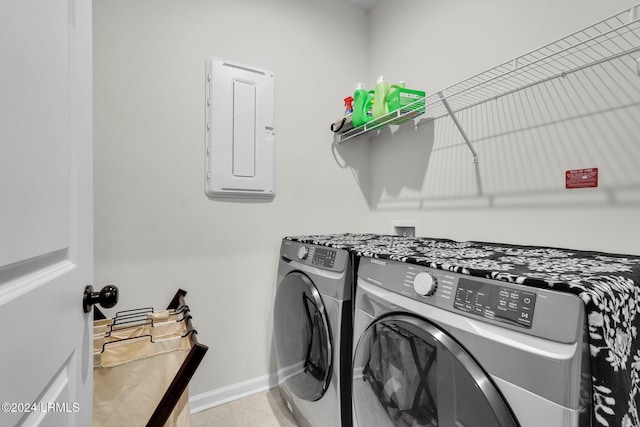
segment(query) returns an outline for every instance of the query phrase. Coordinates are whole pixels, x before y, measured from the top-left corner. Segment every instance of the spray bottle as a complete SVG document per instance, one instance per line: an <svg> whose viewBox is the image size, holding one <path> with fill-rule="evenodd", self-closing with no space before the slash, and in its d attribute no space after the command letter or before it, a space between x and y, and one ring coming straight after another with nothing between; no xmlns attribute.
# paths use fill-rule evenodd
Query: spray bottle
<svg viewBox="0 0 640 427"><path fill-rule="evenodd" d="M345 109L345 116L352 113L353 111L353 101L354 101L353 97L349 96L345 98L344 97Z"/></svg>

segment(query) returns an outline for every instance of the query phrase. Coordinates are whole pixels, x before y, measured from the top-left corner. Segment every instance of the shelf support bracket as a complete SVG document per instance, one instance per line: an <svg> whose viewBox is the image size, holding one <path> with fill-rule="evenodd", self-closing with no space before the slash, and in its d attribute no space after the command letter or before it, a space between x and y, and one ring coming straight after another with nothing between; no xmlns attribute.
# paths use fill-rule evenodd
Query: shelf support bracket
<svg viewBox="0 0 640 427"><path fill-rule="evenodd" d="M639 15L638 11L640 7L640 6L636 5L637 6L633 6L629 11L629 23L631 23L638 19L639 19Z"/></svg>
<svg viewBox="0 0 640 427"><path fill-rule="evenodd" d="M478 156L463 128L457 119L446 98L446 92L441 90L438 94L445 108L449 114L451 118L461 134L465 142L472 153L473 157L473 163L478 163Z"/></svg>

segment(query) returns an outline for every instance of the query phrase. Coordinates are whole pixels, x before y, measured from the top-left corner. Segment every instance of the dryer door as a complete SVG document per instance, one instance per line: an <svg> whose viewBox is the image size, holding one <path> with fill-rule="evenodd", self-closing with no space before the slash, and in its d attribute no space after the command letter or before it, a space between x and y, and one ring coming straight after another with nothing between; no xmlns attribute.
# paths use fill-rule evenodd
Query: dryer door
<svg viewBox="0 0 640 427"><path fill-rule="evenodd" d="M409 315L394 315L379 319L370 325L359 339L354 356L353 387L354 414L358 426L386 426L409 425L425 426L514 427L518 425L504 400L488 376L456 341L432 323Z"/></svg>
<svg viewBox="0 0 640 427"><path fill-rule="evenodd" d="M290 392L303 399L313 401L320 399L327 389L330 378L332 363L332 349L329 325L321 297L315 285L306 275L300 272L291 272L285 276L278 286L274 310L274 328L278 365L278 375L280 384L285 385Z"/></svg>

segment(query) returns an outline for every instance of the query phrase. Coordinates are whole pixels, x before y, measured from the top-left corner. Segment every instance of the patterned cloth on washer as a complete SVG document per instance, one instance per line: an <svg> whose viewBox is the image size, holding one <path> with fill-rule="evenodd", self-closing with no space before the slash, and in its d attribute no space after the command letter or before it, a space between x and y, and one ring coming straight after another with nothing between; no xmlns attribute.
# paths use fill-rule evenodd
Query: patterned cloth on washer
<svg viewBox="0 0 640 427"><path fill-rule="evenodd" d="M405 237L383 235L343 234L286 237L290 240L348 250L355 255L400 261L468 275L575 294L584 302L588 319L589 339L591 353L593 426L607 426L640 427L640 341L637 336L640 329L640 256L615 254L545 247L539 247L477 242L459 242L445 239Z"/></svg>

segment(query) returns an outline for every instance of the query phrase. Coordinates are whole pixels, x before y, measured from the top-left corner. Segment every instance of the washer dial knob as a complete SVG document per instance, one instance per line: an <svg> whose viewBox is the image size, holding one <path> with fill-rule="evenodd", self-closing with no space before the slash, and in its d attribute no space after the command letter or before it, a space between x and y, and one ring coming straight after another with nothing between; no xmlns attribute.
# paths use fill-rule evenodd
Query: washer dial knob
<svg viewBox="0 0 640 427"><path fill-rule="evenodd" d="M297 255L300 260L303 260L307 258L309 251L309 250L306 246L302 246L302 245L298 248L297 253Z"/></svg>
<svg viewBox="0 0 640 427"><path fill-rule="evenodd" d="M432 274L425 272L421 272L416 275L413 282L414 290L420 295L424 297L430 296L434 294L436 290L437 286L437 281L436 277Z"/></svg>

